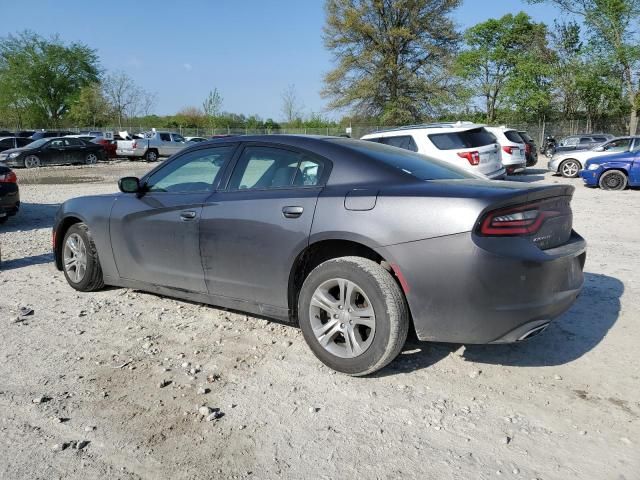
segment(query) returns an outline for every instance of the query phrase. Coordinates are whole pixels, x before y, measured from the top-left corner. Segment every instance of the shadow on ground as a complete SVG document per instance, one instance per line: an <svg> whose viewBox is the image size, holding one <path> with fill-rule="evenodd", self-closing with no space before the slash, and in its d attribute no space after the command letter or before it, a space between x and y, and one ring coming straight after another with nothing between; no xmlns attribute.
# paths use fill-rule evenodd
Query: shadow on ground
<svg viewBox="0 0 640 480"><path fill-rule="evenodd" d="M7 271L30 266L44 264L53 262L53 253L46 253L48 254L43 254L20 258L18 259L13 259L3 260L0 264L0 271Z"/></svg>
<svg viewBox="0 0 640 480"><path fill-rule="evenodd" d="M570 310L554 321L544 333L524 342L504 345L467 345L464 354L465 359L473 362L500 365L526 367L551 366L565 364L575 360L592 350L603 340L618 318L621 306L620 298L624 292L624 285L619 279L599 274L585 273L585 285L582 293ZM399 358L375 376L383 376L408 372L429 367L460 347L460 344L450 344L424 343L410 338Z"/></svg>
<svg viewBox="0 0 640 480"><path fill-rule="evenodd" d="M9 218L6 223L0 226L0 234L4 233L20 231L26 231L52 227L55 214L60 204L48 204L26 203L21 203L20 208L17 215Z"/></svg>

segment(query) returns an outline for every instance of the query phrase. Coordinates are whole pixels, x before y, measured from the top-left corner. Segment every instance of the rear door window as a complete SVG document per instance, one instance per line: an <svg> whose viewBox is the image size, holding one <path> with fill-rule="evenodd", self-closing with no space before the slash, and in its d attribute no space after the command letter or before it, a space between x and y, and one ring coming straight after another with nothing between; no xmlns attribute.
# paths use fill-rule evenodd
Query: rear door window
<svg viewBox="0 0 640 480"><path fill-rule="evenodd" d="M592 137L592 141L594 142L601 143L607 141L607 138L605 137L600 136L596 137Z"/></svg>
<svg viewBox="0 0 640 480"><path fill-rule="evenodd" d="M582 145L591 143L595 143L594 142L591 137L581 137L579 141L579 144Z"/></svg>
<svg viewBox="0 0 640 480"><path fill-rule="evenodd" d="M519 133L515 131L511 130L508 130L504 132L505 137L510 141L516 143L524 143L523 139Z"/></svg>
<svg viewBox="0 0 640 480"><path fill-rule="evenodd" d="M412 136L410 135L405 135L401 136L380 137L379 142L387 145L405 149L410 151L417 152L418 148Z"/></svg>
<svg viewBox="0 0 640 480"><path fill-rule="evenodd" d="M169 142L171 141L171 137L170 134L166 133L160 133L159 136L160 136L160 140L163 141Z"/></svg>
<svg viewBox="0 0 640 480"><path fill-rule="evenodd" d="M428 137L435 146L441 150L448 150L474 148L485 146L495 143L495 137L483 128L478 128L469 130L457 132L450 132L433 134L429 134Z"/></svg>
<svg viewBox="0 0 640 480"><path fill-rule="evenodd" d="M6 148L13 148L13 139L11 138L8 138L0 140L0 146Z"/></svg>

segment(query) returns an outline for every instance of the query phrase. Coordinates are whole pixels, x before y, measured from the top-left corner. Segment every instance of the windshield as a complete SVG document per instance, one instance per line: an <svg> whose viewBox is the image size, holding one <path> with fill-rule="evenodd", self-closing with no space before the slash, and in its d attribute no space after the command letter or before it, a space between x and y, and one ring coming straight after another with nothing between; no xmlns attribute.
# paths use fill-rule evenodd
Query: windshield
<svg viewBox="0 0 640 480"><path fill-rule="evenodd" d="M368 156L376 161L380 162L397 169L420 180L463 179L477 179L478 176L442 161L431 158L423 155L399 148L377 143L364 141L344 139L333 139L329 141L337 143Z"/></svg>
<svg viewBox="0 0 640 480"><path fill-rule="evenodd" d="M40 147L45 144L51 140L50 138L41 138L43 139L39 139L32 142L27 145L30 148L36 148Z"/></svg>

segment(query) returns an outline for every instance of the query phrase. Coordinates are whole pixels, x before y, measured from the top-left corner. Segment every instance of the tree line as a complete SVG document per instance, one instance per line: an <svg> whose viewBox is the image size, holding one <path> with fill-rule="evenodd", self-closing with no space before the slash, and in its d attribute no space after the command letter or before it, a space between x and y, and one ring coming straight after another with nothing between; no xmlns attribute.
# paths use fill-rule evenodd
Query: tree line
<svg viewBox="0 0 640 480"><path fill-rule="evenodd" d="M527 0L530 4L545 3L557 6L565 15L551 25L534 21L525 11L490 19L462 31L457 29L452 16L463 0L325 0L326 16L323 37L327 49L333 54L335 67L325 75L322 94L328 101L328 109L343 117L335 122L322 113L306 113L293 84L281 91L281 121L223 111L223 95L214 87L199 105L186 106L173 115L155 116L156 95L141 88L126 73L103 71L96 50L78 42L64 43L59 37L45 38L28 31L0 38L0 127L107 126L121 128L132 125L150 127L279 129L284 128L322 128L353 124L385 126L462 118L490 123L539 123L555 121L581 122L589 130L623 130L636 133L640 103L640 0Z"/></svg>
<svg viewBox="0 0 640 480"><path fill-rule="evenodd" d="M461 32L456 29L452 16L462 0L326 0L325 46L333 53L336 67L326 75L323 94L329 101L330 108L347 110L355 121L391 125L399 125L438 119L466 118L494 123L499 122L538 123L551 120L584 120L588 129L606 129L614 125L635 135L637 129L640 100L640 0L526 0L531 4L545 3L556 6L563 14L563 19L550 25L535 21L523 12L481 22Z"/></svg>

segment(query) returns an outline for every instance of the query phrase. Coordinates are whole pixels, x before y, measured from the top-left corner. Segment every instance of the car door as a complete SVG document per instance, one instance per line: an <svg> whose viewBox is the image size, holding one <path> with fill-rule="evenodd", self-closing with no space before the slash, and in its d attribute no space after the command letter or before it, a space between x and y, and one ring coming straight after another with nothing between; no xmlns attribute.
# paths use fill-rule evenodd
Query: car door
<svg viewBox="0 0 640 480"><path fill-rule="evenodd" d="M290 268L295 258L307 245L318 196L330 169L330 162L308 153L287 147L256 144L247 144L240 153L225 188L215 192L204 205L200 231L202 259L209 293L248 301L263 306L274 306L284 310L288 307L287 294Z"/></svg>
<svg viewBox="0 0 640 480"><path fill-rule="evenodd" d="M65 138L65 148L66 152L65 159L65 163L84 163L86 154L86 147L84 143L80 140L76 138Z"/></svg>
<svg viewBox="0 0 640 480"><path fill-rule="evenodd" d="M42 155L39 155L41 164L58 164L65 163L67 155L67 153L64 140L56 138L52 140L42 148Z"/></svg>
<svg viewBox="0 0 640 480"><path fill-rule="evenodd" d="M168 133L159 133L158 136L160 141L159 144L159 154L162 156L171 156L174 152L172 144L171 135Z"/></svg>
<svg viewBox="0 0 640 480"><path fill-rule="evenodd" d="M200 221L203 202L210 196L223 168L235 149L235 143L222 146L210 147L186 152L157 168L141 180L143 187L143 194L123 194L117 198L112 209L110 219L111 244L118 272L121 278L201 293L207 293L200 255L199 239Z"/></svg>
<svg viewBox="0 0 640 480"><path fill-rule="evenodd" d="M172 141L172 146L171 144L172 152L171 154L174 154L186 147L185 146L186 142L185 138L178 134L172 133L171 135Z"/></svg>

